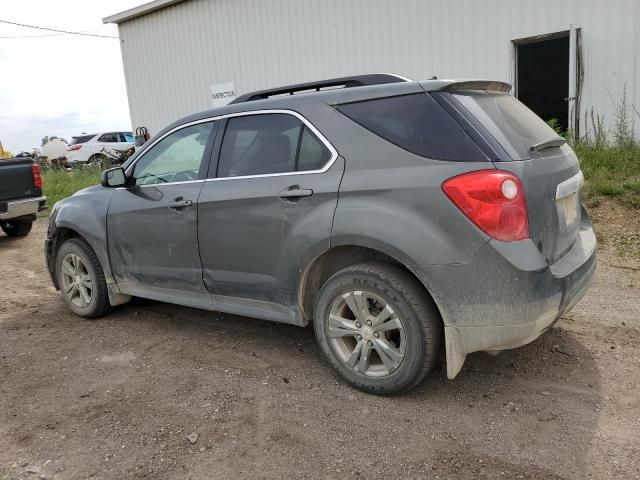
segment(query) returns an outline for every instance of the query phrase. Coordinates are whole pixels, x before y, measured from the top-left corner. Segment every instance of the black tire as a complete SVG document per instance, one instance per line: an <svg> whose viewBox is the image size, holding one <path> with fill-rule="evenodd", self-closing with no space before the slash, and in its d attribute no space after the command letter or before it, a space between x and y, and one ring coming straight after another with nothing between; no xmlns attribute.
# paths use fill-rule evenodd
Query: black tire
<svg viewBox="0 0 640 480"><path fill-rule="evenodd" d="M59 248L56 256L55 271L58 282L63 298L71 310L77 315L86 318L96 318L104 315L113 310L109 302L107 285L103 270L95 253L92 249L83 239L77 238L73 238L64 242ZM65 257L71 254L80 257L92 284L90 301L85 308L74 303L70 297L65 291L62 272L62 265Z"/></svg>
<svg viewBox="0 0 640 480"><path fill-rule="evenodd" d="M7 221L0 222L0 227L4 232L7 235L11 237L20 237L25 236L32 230L33 220L9 220Z"/></svg>
<svg viewBox="0 0 640 480"><path fill-rule="evenodd" d="M390 264L373 262L368 262L351 266L339 271L326 281L316 299L314 311L314 326L317 340L326 359L343 379L355 388L369 393L381 395L399 393L413 388L423 380L435 365L441 347L443 334L441 318L435 306L424 289L410 274L398 267ZM376 313L375 305L381 305L384 301L393 311L403 328L397 330L402 339L397 341L398 345L404 341L404 355L395 370L383 368L387 372L378 377L372 377L349 366L337 347L329 337L329 313L343 302L346 292L365 291L379 300L367 300L367 311ZM368 336L370 348L370 363L377 356L379 363L383 363L382 354L378 354L380 335L386 335L391 332L378 333L376 339L371 338L372 330L355 337L344 335L340 337L340 342L353 341L354 344L364 341L363 335ZM395 341L382 338L386 343ZM368 310L370 304L374 310ZM358 320L354 315L353 322Z"/></svg>
<svg viewBox="0 0 640 480"><path fill-rule="evenodd" d="M100 168L104 168L105 169L109 167L108 163L109 165L108 159L105 155L101 154L94 154L88 159L87 164L90 165L96 165Z"/></svg>

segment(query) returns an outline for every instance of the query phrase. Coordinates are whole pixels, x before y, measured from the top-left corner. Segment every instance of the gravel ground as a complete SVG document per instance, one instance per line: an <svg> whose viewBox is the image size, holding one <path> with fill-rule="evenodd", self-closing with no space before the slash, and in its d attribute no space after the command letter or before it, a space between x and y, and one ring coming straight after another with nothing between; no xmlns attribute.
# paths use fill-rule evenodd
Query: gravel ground
<svg viewBox="0 0 640 480"><path fill-rule="evenodd" d="M640 478L640 275L637 259L615 255L615 242L604 242L593 287L579 305L546 334L528 346L493 356L481 353L470 355L461 374L450 382L442 364L422 386L400 397L377 397L360 393L343 384L322 361L311 330L136 299L103 319L89 321L73 316L53 289L41 256L46 220L39 220L30 236L18 240L0 237L0 478L148 478L152 479L271 478L301 479L354 478L510 478ZM597 215L599 228L606 231L607 213Z"/></svg>

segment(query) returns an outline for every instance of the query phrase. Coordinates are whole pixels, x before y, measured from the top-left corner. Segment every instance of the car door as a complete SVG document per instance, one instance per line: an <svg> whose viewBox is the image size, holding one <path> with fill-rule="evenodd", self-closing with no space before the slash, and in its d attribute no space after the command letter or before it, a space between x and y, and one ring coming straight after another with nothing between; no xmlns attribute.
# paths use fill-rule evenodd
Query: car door
<svg viewBox="0 0 640 480"><path fill-rule="evenodd" d="M150 145L126 171L131 186L115 189L109 208L107 219L109 253L113 274L121 289L126 293L164 300L166 295L176 295L195 300L185 302L177 298L168 298L176 303L198 304L199 298L205 303L210 303L209 294L203 295L202 275L197 240L197 201L207 169L212 145L217 126L212 120L176 128Z"/></svg>
<svg viewBox="0 0 640 480"><path fill-rule="evenodd" d="M238 298L266 302L259 307L263 312L267 303L295 307L298 281L304 265L329 247L332 220L337 203L338 188L344 169L343 160L318 130L296 112L276 113L253 112L234 116L226 120L224 137L218 142L219 160L216 177L206 181L200 196L198 234L205 286L213 295L214 303L232 303Z"/></svg>

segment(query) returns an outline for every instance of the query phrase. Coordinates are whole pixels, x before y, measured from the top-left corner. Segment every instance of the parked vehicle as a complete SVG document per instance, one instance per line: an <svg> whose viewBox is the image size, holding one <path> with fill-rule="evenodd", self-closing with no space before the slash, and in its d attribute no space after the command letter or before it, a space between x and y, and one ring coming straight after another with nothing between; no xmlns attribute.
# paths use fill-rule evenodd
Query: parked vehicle
<svg viewBox="0 0 640 480"><path fill-rule="evenodd" d="M122 151L128 150L134 146L134 138L132 132L105 132L107 133L89 134L85 134L73 137L68 149L66 157L68 167L75 167L94 163L100 165L108 158L102 150L106 148L111 150Z"/></svg>
<svg viewBox="0 0 640 480"><path fill-rule="evenodd" d="M0 227L6 235L13 237L26 236L31 230L32 224L36 217L37 212L46 208L46 200L42 192L43 185L39 166L34 164L33 160L30 155L20 158L8 159L0 161Z"/></svg>
<svg viewBox="0 0 640 480"><path fill-rule="evenodd" d="M304 326L312 322L322 353L343 379L363 391L382 394L404 391L418 384L431 370L444 343L449 378L457 376L468 352L506 350L532 342L578 301L588 288L596 263L596 240L587 214L581 204L582 173L574 151L538 117L508 93L511 86L500 82L434 80L417 82L390 75L367 75L285 87L241 96L230 105L184 118L162 130L121 167L105 171L100 183L56 204L52 213L46 248L50 274L71 310L83 317L97 317L134 296Z"/></svg>

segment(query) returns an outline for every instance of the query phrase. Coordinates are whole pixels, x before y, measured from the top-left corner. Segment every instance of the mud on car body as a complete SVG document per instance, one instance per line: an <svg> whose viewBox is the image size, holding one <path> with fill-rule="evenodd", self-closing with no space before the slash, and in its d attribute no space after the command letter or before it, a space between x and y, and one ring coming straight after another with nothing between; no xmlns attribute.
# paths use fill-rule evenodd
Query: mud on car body
<svg viewBox="0 0 640 480"><path fill-rule="evenodd" d="M433 80L417 82L393 75L374 74L295 85L248 94L223 107L186 117L165 128L121 167L105 171L101 183L55 204L45 249L51 277L72 310L83 317L96 317L134 296L304 326L312 323L322 353L342 378L355 387L373 393L394 393L412 388L427 375L444 347L449 378L457 376L469 352L511 349L536 339L585 294L595 267L596 240L581 201L582 174L575 153L544 122L509 94L510 87L502 82Z"/></svg>

